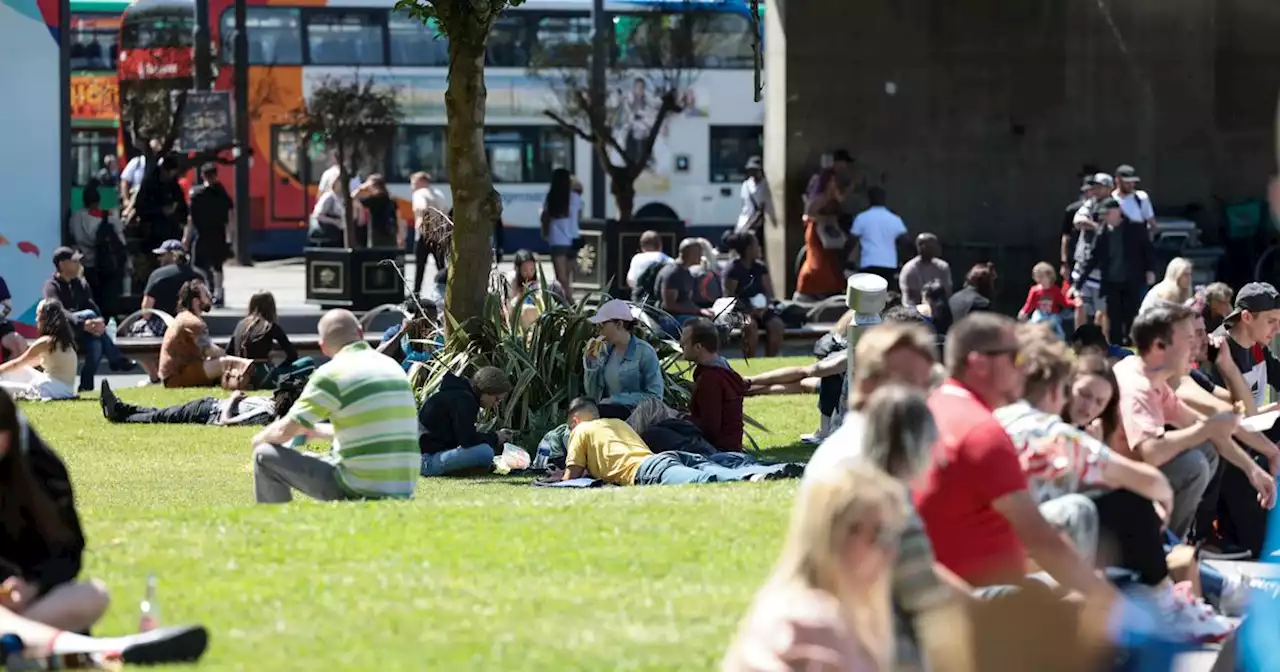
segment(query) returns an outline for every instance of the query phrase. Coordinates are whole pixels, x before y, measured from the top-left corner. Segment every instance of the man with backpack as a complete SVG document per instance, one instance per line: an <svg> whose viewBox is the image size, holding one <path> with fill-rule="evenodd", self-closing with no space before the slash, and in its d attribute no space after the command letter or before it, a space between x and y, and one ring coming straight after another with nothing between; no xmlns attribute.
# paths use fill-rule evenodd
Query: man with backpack
<svg viewBox="0 0 1280 672"><path fill-rule="evenodd" d="M83 207L72 214L69 224L70 231L75 249L81 253L85 280L89 283L94 301L104 312L104 316L109 317L115 314L116 303L122 289L127 255L122 223L116 215L108 210L101 209L98 181L91 179L82 192Z"/></svg>

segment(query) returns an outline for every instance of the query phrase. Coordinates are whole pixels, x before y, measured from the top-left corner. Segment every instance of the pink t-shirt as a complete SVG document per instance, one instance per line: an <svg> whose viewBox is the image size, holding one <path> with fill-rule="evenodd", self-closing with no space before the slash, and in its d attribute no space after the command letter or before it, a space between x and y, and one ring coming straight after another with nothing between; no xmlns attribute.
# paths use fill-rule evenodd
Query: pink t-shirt
<svg viewBox="0 0 1280 672"><path fill-rule="evenodd" d="M1179 416L1180 403L1171 387L1164 381L1154 382L1147 375L1144 361L1138 356L1130 356L1115 364L1113 370L1119 389L1119 410L1129 449L1136 451L1140 443L1164 435L1166 426Z"/></svg>

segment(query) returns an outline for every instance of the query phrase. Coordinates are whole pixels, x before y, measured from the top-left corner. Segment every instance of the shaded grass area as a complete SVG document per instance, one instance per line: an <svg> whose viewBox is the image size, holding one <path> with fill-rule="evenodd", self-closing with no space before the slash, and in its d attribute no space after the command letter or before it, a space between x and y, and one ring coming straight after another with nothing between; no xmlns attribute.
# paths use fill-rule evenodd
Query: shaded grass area
<svg viewBox="0 0 1280 672"><path fill-rule="evenodd" d="M512 478L422 479L412 502L322 504L303 499L282 508L252 504L250 428L108 425L95 399L23 406L36 428L64 456L72 474L89 543L86 572L109 583L114 603L97 633L114 634L135 630L146 574L157 573L161 623L202 622L210 627L213 642L202 669L496 670L501 669L686 670L714 668L753 592L769 570L781 541L797 484L782 482L566 491L530 487ZM817 426L816 397L749 398L746 411L773 431L754 435L768 456L803 459L810 451L795 440ZM210 392L147 389L119 391L129 403L168 405ZM733 363L743 374L812 361L806 357Z"/></svg>

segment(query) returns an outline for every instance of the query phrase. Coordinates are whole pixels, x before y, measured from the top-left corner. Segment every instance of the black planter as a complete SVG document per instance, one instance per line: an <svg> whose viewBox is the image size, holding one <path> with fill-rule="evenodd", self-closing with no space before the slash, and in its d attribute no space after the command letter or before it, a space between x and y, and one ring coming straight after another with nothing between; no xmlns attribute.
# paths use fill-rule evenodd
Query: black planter
<svg viewBox="0 0 1280 672"><path fill-rule="evenodd" d="M306 272L306 302L328 308L345 308L355 311L366 311L387 303L398 303L404 300L405 289L401 274L405 263L403 250L396 248L312 248L304 248ZM394 263L400 269L392 268L389 261Z"/></svg>
<svg viewBox="0 0 1280 672"><path fill-rule="evenodd" d="M685 222L675 219L646 218L633 220L625 223L614 220L582 220L579 225L583 244L578 253L578 263L574 278L574 290L601 291L619 298L630 298L630 290L626 282L626 275L632 258L639 250L639 239L645 231L654 230L662 239L662 250L671 256L675 256L679 241L685 237Z"/></svg>

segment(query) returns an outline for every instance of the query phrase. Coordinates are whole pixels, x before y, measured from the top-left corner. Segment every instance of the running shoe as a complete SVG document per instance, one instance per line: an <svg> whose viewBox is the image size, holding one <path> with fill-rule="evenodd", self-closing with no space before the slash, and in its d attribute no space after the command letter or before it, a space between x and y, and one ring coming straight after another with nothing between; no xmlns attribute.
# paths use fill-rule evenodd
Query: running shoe
<svg viewBox="0 0 1280 672"><path fill-rule="evenodd" d="M1189 582L1182 582L1160 595L1157 601L1169 627L1171 635L1187 641L1199 643L1216 643L1225 640L1234 630L1234 625L1228 620L1214 611L1212 607L1195 595Z"/></svg>

